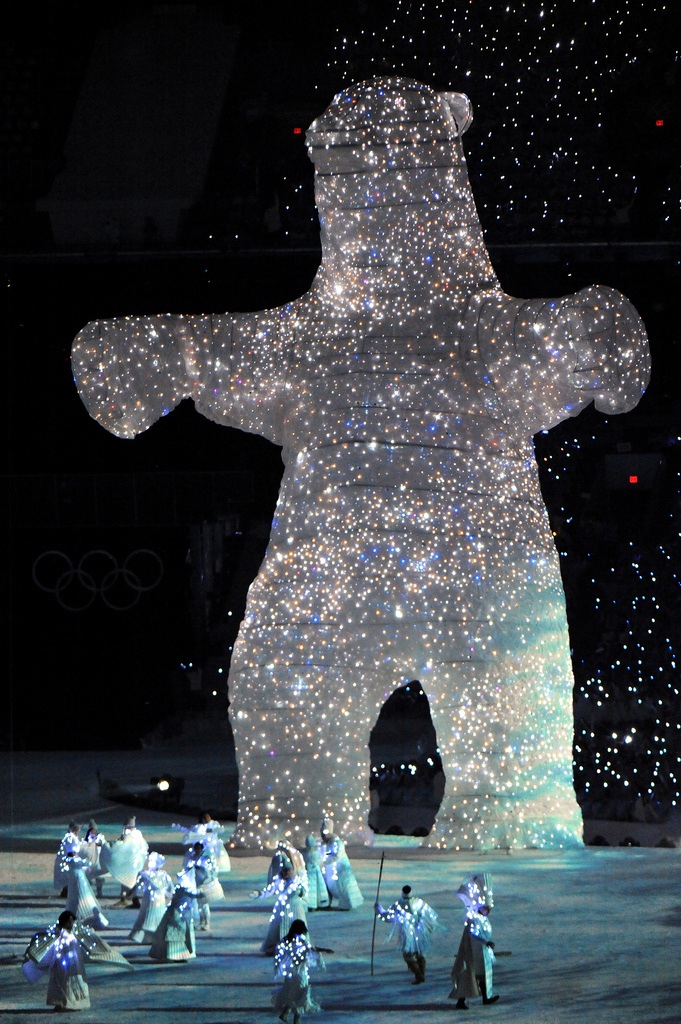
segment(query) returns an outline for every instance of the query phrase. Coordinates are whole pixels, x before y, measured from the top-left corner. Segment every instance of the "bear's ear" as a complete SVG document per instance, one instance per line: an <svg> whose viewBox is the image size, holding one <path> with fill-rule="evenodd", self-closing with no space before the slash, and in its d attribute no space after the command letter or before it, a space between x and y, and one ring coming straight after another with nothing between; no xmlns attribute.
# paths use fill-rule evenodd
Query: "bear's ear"
<svg viewBox="0 0 681 1024"><path fill-rule="evenodd" d="M471 124L473 119L472 105L468 97L464 94L453 92L439 92L438 95L441 100L445 113L446 119L451 122L455 130L456 136L461 137Z"/></svg>

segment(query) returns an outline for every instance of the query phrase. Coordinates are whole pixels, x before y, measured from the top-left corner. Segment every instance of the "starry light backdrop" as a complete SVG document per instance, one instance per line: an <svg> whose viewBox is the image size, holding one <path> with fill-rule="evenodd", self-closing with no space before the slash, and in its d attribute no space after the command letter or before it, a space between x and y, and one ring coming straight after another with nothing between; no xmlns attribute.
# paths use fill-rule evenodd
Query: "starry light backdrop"
<svg viewBox="0 0 681 1024"><path fill-rule="evenodd" d="M425 0L395 0L387 13L383 5L361 5L357 16L338 28L330 66L335 88L382 73L410 75L439 89L459 89L475 99L476 121L467 142L467 159L475 187L476 201L488 242L616 237L624 231L641 238L679 236L681 191L678 101L679 48L673 5L652 0L622 0L607 5L594 0L522 0L512 3L456 3Z"/></svg>
<svg viewBox="0 0 681 1024"><path fill-rule="evenodd" d="M646 456L658 463L654 480L611 491L603 486L607 471L597 452L611 458L614 422L592 415L582 416L582 430L570 434L566 424L535 439L547 504L552 510L571 627L575 678L575 782L578 799L586 818L661 822L678 820L680 770L681 692L678 669L681 646L681 582L678 569L681 552L679 438L675 430L658 438L660 453Z"/></svg>
<svg viewBox="0 0 681 1024"><path fill-rule="evenodd" d="M237 843L259 846L284 834L300 845L326 815L345 839L368 839L368 737L382 705L395 687L418 678L429 699L448 785L435 829L426 844L451 847L562 845L580 841L581 821L572 785L572 676L558 559L539 487L531 436L594 402L601 409L619 413L636 405L649 375L646 334L631 304L613 289L593 287L558 300L516 300L502 292L488 258L467 176L461 138L472 120L472 105L461 93L438 93L409 79L385 78L343 91L307 131L322 233L322 262L310 292L277 310L249 314L137 317L91 323L74 342L74 375L91 414L120 436L133 437L188 396L211 419L264 435L283 446L284 479L265 562L253 586L232 660L229 688L241 778Z"/></svg>
<svg viewBox="0 0 681 1024"><path fill-rule="evenodd" d="M607 622L602 641L586 671L577 695L576 735L577 781L585 811L595 818L603 814L598 802L610 807L617 801L642 821L664 821L678 804L681 736L681 685L679 679L679 629L677 622L679 608L678 539L642 550L630 541L627 562L618 567L618 593L616 601L609 595L594 595L593 613Z"/></svg>

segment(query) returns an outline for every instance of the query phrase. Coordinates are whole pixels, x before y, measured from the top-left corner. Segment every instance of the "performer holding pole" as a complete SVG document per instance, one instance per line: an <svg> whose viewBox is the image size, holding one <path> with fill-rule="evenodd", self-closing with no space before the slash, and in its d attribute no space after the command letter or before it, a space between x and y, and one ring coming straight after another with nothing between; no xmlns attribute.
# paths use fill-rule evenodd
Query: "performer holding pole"
<svg viewBox="0 0 681 1024"><path fill-rule="evenodd" d="M437 922L437 915L425 901L412 895L411 886L403 886L401 897L386 910L376 900L375 907L376 916L393 924L389 938L395 935L404 960L410 972L414 974L413 985L422 984L425 980L426 961L425 954L430 943L431 936Z"/></svg>

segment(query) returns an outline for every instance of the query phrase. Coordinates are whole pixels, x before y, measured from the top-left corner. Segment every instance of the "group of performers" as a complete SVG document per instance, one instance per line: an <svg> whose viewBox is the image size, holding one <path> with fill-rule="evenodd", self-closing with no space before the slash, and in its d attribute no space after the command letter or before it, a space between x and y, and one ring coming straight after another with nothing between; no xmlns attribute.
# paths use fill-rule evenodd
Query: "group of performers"
<svg viewBox="0 0 681 1024"><path fill-rule="evenodd" d="M275 955L277 943L286 937L293 922L297 920L307 925L307 911L330 910L335 899L338 910L353 910L362 905L364 901L342 840L330 830L330 823L326 821L322 825L320 842L312 834L307 838L304 850L300 853L289 841L281 840L277 843L271 862L266 886L251 893L251 898L264 898L274 896L275 900L267 934L260 949L266 955Z"/></svg>
<svg viewBox="0 0 681 1024"><path fill-rule="evenodd" d="M165 859L159 852L151 851L133 816L126 820L120 837L110 844L92 820L83 838L78 823L71 822L55 856L54 887L66 901L66 908L55 925L34 936L25 953L23 971L31 983L48 974L47 1003L57 1011L84 1009L90 1005L85 970L85 961L111 963L133 969L127 960L95 932L109 925L100 905L104 877L108 876L120 883L121 889L115 908L136 908L138 913L128 937L133 942L150 945L150 957L159 961L185 960L195 958L195 923L203 930L210 930L210 903L225 897L218 872L230 870L229 856L219 835L225 829L206 812L193 827L173 826L184 833L183 843L188 847L175 885L164 867Z"/></svg>
<svg viewBox="0 0 681 1024"><path fill-rule="evenodd" d="M493 980L494 946L489 915L493 905L492 881L488 872L471 876L459 886L456 894L466 906L464 929L451 973L454 985L448 997L456 1000L455 1010L467 1010L466 998L482 997L483 1006L496 1003L500 996L493 994ZM438 916L426 902L413 894L410 885L405 885L399 899L385 910L377 900L375 904L376 918L393 924L390 937L395 936L407 968L414 976L413 985L425 983L426 965L426 953L437 925Z"/></svg>
<svg viewBox="0 0 681 1024"><path fill-rule="evenodd" d="M109 925L100 905L103 878L108 874L121 884L121 897L114 906L139 909L128 938L137 944L149 944L149 956L156 961L184 961L196 958L195 929L210 930L210 904L225 898L218 872L231 870L228 854L220 837L223 827L205 813L194 827L171 826L182 832L186 851L175 885L164 866L165 857L149 848L133 817L126 821L120 838L109 844L92 821L83 839L78 825L72 821L55 857L54 885L67 902L56 924L34 936L25 953L23 971L29 982L49 975L47 1003L57 1010L77 1010L90 1006L85 970L85 961L112 963L132 969L127 960L95 932ZM308 932L308 912L333 909L352 912L364 902L342 839L333 834L332 823L324 821L319 838L309 836L302 852L282 838L273 853L265 886L251 892L251 898L275 898L261 952L274 958L276 991L273 1002L280 1020L297 1024L301 1014L319 1009L310 989L309 969L324 966L321 948L312 945ZM494 952L489 914L494 902L489 874L472 875L456 891L466 908L465 926L452 971L454 1009L468 1009L466 999L481 996L484 1006L499 1000L492 990ZM395 939L416 986L425 982L427 952L439 915L406 884L399 898L385 910L376 898L375 918L393 925L389 937Z"/></svg>

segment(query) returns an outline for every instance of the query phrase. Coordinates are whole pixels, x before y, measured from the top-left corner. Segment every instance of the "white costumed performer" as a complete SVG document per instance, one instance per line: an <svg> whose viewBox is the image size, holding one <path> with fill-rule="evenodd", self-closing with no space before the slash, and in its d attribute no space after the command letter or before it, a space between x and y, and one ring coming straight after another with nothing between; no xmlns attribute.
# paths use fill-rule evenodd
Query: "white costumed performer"
<svg viewBox="0 0 681 1024"><path fill-rule="evenodd" d="M187 827L177 823L172 824L171 828L184 833L183 844L189 846L193 846L195 842L200 841L206 850L212 854L218 866L219 872L229 872L231 868L230 858L220 835L227 828L211 817L210 813L204 812L197 823L193 826Z"/></svg>
<svg viewBox="0 0 681 1024"><path fill-rule="evenodd" d="M151 958L160 961L184 961L196 958L195 932L194 921L196 914L196 892L188 890L182 882L180 872L180 883L176 886L168 906L159 924L151 943L149 954Z"/></svg>
<svg viewBox="0 0 681 1024"><path fill-rule="evenodd" d="M483 1004L488 1005L497 1002L500 996L493 994L493 982L494 946L489 914L493 906L492 880L489 872L472 876L459 887L456 894L467 908L463 933L451 973L454 986L448 997L457 999L455 1009L460 1010L468 1009L464 999L482 996Z"/></svg>
<svg viewBox="0 0 681 1024"><path fill-rule="evenodd" d="M312 833L306 840L305 847L302 852L307 876L308 888L308 910L327 909L330 904L330 897L322 869L322 856L315 837Z"/></svg>
<svg viewBox="0 0 681 1024"><path fill-rule="evenodd" d="M326 831L327 825L322 825L320 849L322 871L329 895L329 906L335 898L341 911L355 909L364 903L364 898L360 890L343 841L331 831Z"/></svg>
<svg viewBox="0 0 681 1024"><path fill-rule="evenodd" d="M325 967L324 962L318 950L311 946L305 923L300 920L294 920L287 934L277 945L275 953L275 982L279 983L273 999L274 1008L280 1019L286 1024L289 1012L293 1013L292 1024L298 1024L301 1014L319 1011L321 1007L312 997L309 976L310 967Z"/></svg>
<svg viewBox="0 0 681 1024"><path fill-rule="evenodd" d="M210 850L204 850L203 843L197 842L184 856L182 873L183 877L193 872L194 884L196 890L199 922L201 930L210 930L210 921L211 915L210 904L224 899L224 891L218 877L217 861Z"/></svg>
<svg viewBox="0 0 681 1024"><path fill-rule="evenodd" d="M138 875L143 868L148 855L148 845L141 832L136 826L136 818L132 816L126 820L122 834L113 844L103 844L100 853L100 863L122 885L121 900L113 906L126 906L131 902Z"/></svg>
<svg viewBox="0 0 681 1024"><path fill-rule="evenodd" d="M80 1010L90 1007L89 993L85 972L85 961L122 966L129 970L133 969L126 959L88 927L77 922L72 912L66 909L60 916L56 924L41 932L35 934L25 952L22 967L23 974L30 983L34 983L49 974L47 1004L58 1010Z"/></svg>
<svg viewBox="0 0 681 1024"><path fill-rule="evenodd" d="M109 873L101 864L100 857L102 848L106 841L105 835L99 831L95 822L91 818L83 841L80 846L79 851L80 856L88 862L87 876L90 881L95 883L96 889L96 894L99 899L103 894L103 878Z"/></svg>
<svg viewBox="0 0 681 1024"><path fill-rule="evenodd" d="M250 898L266 898L273 895L276 897L265 938L261 946L261 951L267 956L273 956L278 943L286 937L294 921L302 921L307 927L307 893L306 880L295 874L291 868L283 867L279 876L277 876L262 889L251 891Z"/></svg>
<svg viewBox="0 0 681 1024"><path fill-rule="evenodd" d="M137 943L150 943L163 917L168 902L172 897L174 886L171 877L164 869L165 857L155 852L151 852L148 857L147 867L137 876L136 891L140 899L140 909L128 937Z"/></svg>
<svg viewBox="0 0 681 1024"><path fill-rule="evenodd" d="M414 985L423 983L425 979L426 965L426 953L430 944L432 934L437 925L437 915L425 901L411 894L411 886L403 886L401 897L388 908L384 910L379 902L375 902L375 913L377 917L392 924L392 929L387 940L395 936L405 962L410 972L414 974Z"/></svg>
<svg viewBox="0 0 681 1024"><path fill-rule="evenodd" d="M70 911L80 923L99 929L106 928L109 924L94 893L87 874L89 862L76 854L69 854L66 860L68 869L67 896L66 910Z"/></svg>
<svg viewBox="0 0 681 1024"><path fill-rule="evenodd" d="M189 396L209 419L265 436L283 447L285 470L267 554L253 585L231 662L229 692L242 789L234 844L261 847L281 833L300 845L325 813L334 818L338 836L354 842L369 839L368 738L383 704L398 685L418 677L429 701L447 784L435 829L423 843L441 848L581 845L582 823L572 783L573 679L560 567L539 484L532 437L592 403L609 414L634 408L648 382L649 362L645 330L630 302L610 287L591 287L557 299L517 299L502 291L486 250L466 170L461 137L472 120L469 98L402 78L377 78L342 91L307 131L321 228L322 263L308 293L280 308L243 314L134 316L89 324L74 341L73 373L90 414L119 436L133 438Z"/></svg>
<svg viewBox="0 0 681 1024"><path fill-rule="evenodd" d="M54 861L53 878L55 889L61 894L66 895L65 890L68 883L68 872L67 855L72 854L78 854L82 841L79 834L80 826L74 821L69 823L68 829L61 841Z"/></svg>

